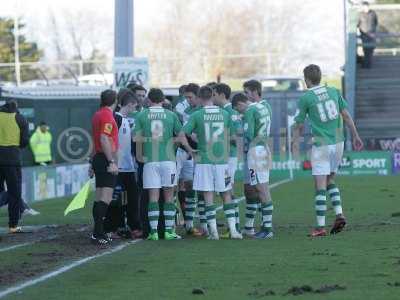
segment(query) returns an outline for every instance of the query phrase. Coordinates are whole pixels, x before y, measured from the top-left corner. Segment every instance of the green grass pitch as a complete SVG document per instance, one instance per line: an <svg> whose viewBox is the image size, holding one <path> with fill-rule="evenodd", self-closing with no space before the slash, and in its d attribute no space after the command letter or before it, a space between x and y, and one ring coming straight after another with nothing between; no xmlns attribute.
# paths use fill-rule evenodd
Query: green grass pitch
<svg viewBox="0 0 400 300"><path fill-rule="evenodd" d="M119 252L99 258L39 284L10 295L4 299L135 299L157 300L226 299L233 300L268 299L400 299L400 269L400 217L396 217L400 211L400 177L340 177L337 182L341 189L344 209L349 225L345 232L324 238L311 239L306 236L314 224L313 185L311 178L294 180L273 189L275 238L271 240L260 241L247 239L242 241L230 240L210 241L202 239L186 239L179 241L140 242L125 248ZM86 224L90 219L90 206L67 217L62 217L69 198L38 203L33 206L42 212L41 216L25 218L24 225L44 224ZM37 244L1 253L0 269L4 270L13 264L32 259L27 253L46 253L48 245ZM293 287L303 287L319 291L313 292L297 290L300 294L295 297ZM7 220L3 209L0 213L0 224L5 225ZM329 209L327 222L331 224L333 220L333 211ZM195 288L203 294L192 294ZM6 288L0 281L0 291Z"/></svg>

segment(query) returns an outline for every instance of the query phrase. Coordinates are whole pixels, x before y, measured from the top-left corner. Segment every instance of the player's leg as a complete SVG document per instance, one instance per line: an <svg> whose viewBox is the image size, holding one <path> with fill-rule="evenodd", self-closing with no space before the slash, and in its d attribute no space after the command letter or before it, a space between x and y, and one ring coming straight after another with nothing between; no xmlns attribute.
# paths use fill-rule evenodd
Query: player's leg
<svg viewBox="0 0 400 300"><path fill-rule="evenodd" d="M174 187L165 187L164 186L163 191L165 202L164 208L165 224L165 240L181 239L181 237L175 233L175 219L176 209L173 196L174 191Z"/></svg>
<svg viewBox="0 0 400 300"><path fill-rule="evenodd" d="M331 173L327 179L327 191L331 200L332 205L334 209L336 217L335 222L330 232L332 234L338 233L342 231L346 224L346 220L343 213L342 203L341 198L340 191L335 182L335 176L337 172L343 156L344 142L331 146Z"/></svg>
<svg viewBox="0 0 400 300"><path fill-rule="evenodd" d="M273 205L269 187L269 152L267 148L262 146L255 147L254 159L251 165L253 167L255 167L255 179L254 176L251 179L250 184L255 186L259 200L261 201L261 209L262 219L260 231L256 235L255 237L261 239L268 239L273 237L272 223Z"/></svg>
<svg viewBox="0 0 400 300"><path fill-rule="evenodd" d="M326 212L327 208L326 201L327 176L330 175L331 171L330 160L329 147L330 146L327 145L318 147L314 146L312 148L311 154L312 174L314 179L315 189L315 197L314 199L315 203L316 219L317 223L316 228L312 231L311 236L313 237L322 236L326 235L325 225L326 225Z"/></svg>
<svg viewBox="0 0 400 300"><path fill-rule="evenodd" d="M245 158L243 172L244 170L244 192L246 203L245 223L245 227L243 233L248 236L254 236L255 234L254 223L257 212L259 201L257 192L254 186L250 186L251 177L255 176L254 171L252 171L248 168L247 155Z"/></svg>
<svg viewBox="0 0 400 300"><path fill-rule="evenodd" d="M204 236L208 236L209 234L208 229L207 220L205 212L205 202L203 193L199 191L197 191L198 205L197 203L199 215L200 229L200 233Z"/></svg>
<svg viewBox="0 0 400 300"><path fill-rule="evenodd" d="M218 230L217 232L216 213L216 207L214 204L213 198L214 194L214 191L203 191L203 194L205 202L205 210L207 221L208 226L210 230L210 233L208 238L213 240L217 240L219 239Z"/></svg>
<svg viewBox="0 0 400 300"><path fill-rule="evenodd" d="M96 184L96 193L95 191L96 198L94 202L92 211L94 223L94 228L92 237L92 241L98 244L103 245L108 244L110 241L105 234L104 227L104 220L106 216L110 202L111 202L114 188L116 184L117 176L113 175L107 171L107 167L108 163L104 155L100 154L96 154L93 158L92 166L94 171Z"/></svg>
<svg viewBox="0 0 400 300"><path fill-rule="evenodd" d="M246 202L245 224L245 227L243 233L248 236L254 236L255 234L254 224L258 208L259 202L260 202L258 196L257 192L254 186L252 186L249 184L244 184L244 191Z"/></svg>
<svg viewBox="0 0 400 300"><path fill-rule="evenodd" d="M161 185L160 164L157 162L151 162L149 163L145 163L143 170L143 186L145 190L147 190L149 196L148 211L148 216L150 228L150 233L148 237L149 240L158 240L158 233L157 229L158 227L159 213L160 215L159 205L158 201L159 201Z"/></svg>
<svg viewBox="0 0 400 300"><path fill-rule="evenodd" d="M183 157L184 153L186 158L186 153L181 149L179 147L176 153L176 164L178 180L177 193L177 197L179 202L182 215L185 220L185 189L184 180L182 179Z"/></svg>
<svg viewBox="0 0 400 300"><path fill-rule="evenodd" d="M231 194L232 200L235 205L235 217L236 229L239 233L240 231L240 217L239 204L239 200L235 198L234 191L235 176L237 168L238 161L238 157L230 157L228 162L230 177L231 175L231 186L232 184Z"/></svg>
<svg viewBox="0 0 400 300"><path fill-rule="evenodd" d="M177 183L176 168L176 164L171 161L165 161L160 163L161 185L163 186L163 194L165 202L164 207L165 233L165 240L181 239L181 237L175 233L175 224L176 208L174 200L174 190Z"/></svg>
<svg viewBox="0 0 400 300"><path fill-rule="evenodd" d="M273 236L272 222L273 210L273 204L268 183L260 183L256 185L259 198L261 201L261 209L262 219L260 231L256 234L256 238L265 239L272 238Z"/></svg>
<svg viewBox="0 0 400 300"><path fill-rule="evenodd" d="M213 172L212 165L208 164L196 164L193 185L194 190L201 192L204 198L205 204L205 214L207 219L207 223L210 233L209 239L219 239L217 228L216 219L216 208L214 204L213 198L214 194L214 176Z"/></svg>
<svg viewBox="0 0 400 300"><path fill-rule="evenodd" d="M196 235L196 231L194 229L194 220L196 208L195 192L193 189L193 160L186 160L183 162L182 173L182 179L184 180L185 190L185 229L189 235Z"/></svg>
<svg viewBox="0 0 400 300"><path fill-rule="evenodd" d="M326 209L327 211L326 199L327 175L314 175L315 191L316 191L315 200L315 205L317 224L316 229L312 235L315 236L321 236L326 235L325 227L326 225Z"/></svg>
<svg viewBox="0 0 400 300"><path fill-rule="evenodd" d="M235 203L232 201L231 194L232 186L231 179L231 175L229 172L229 168L228 164L224 165L213 165L214 188L215 191L220 193L223 200L223 207L226 219L228 224L229 232L230 237L234 239L242 239L242 235L236 230Z"/></svg>
<svg viewBox="0 0 400 300"><path fill-rule="evenodd" d="M157 229L158 227L159 213L160 215L159 207L158 198L159 200L160 193L158 188L150 188L152 189L148 189L149 195L148 215L150 226L150 233L148 239L151 240L158 240L158 233Z"/></svg>

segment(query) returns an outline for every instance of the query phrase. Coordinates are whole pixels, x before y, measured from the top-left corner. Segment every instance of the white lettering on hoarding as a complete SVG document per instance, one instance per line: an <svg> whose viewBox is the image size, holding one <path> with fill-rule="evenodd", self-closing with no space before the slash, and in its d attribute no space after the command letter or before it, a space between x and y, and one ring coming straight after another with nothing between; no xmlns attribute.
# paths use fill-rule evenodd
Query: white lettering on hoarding
<svg viewBox="0 0 400 300"><path fill-rule="evenodd" d="M357 169L362 168L370 168L368 169L375 168L384 168L386 163L386 159L384 158L380 159L354 159L353 162L353 168Z"/></svg>

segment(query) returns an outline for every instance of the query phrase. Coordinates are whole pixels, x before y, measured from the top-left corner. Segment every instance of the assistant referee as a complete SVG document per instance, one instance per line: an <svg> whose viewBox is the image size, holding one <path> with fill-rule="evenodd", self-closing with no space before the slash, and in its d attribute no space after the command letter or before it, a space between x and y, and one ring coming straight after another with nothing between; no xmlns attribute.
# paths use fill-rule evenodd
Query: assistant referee
<svg viewBox="0 0 400 300"><path fill-rule="evenodd" d="M4 189L4 181L7 186L7 191L4 196L8 198L5 202L8 202L9 226L9 233L15 233L22 232L22 229L18 225L21 214L21 209L23 202L21 197L22 187L21 164L22 166L21 149L27 146L29 142L29 132L27 120L18 112L17 104L14 100L10 100L0 108L0 194Z"/></svg>
<svg viewBox="0 0 400 300"><path fill-rule="evenodd" d="M101 245L105 245L111 241L106 235L104 231L104 220L106 216L109 205L112 199L113 191L116 184L118 172L117 156L118 146L118 128L113 115L113 110L115 109L117 96L115 91L111 90L106 90L101 93L101 107L94 115L92 119L92 129L94 149L94 154L92 158L92 168L89 172L95 174L96 188L96 198L93 207L94 230L91 238L92 242Z"/></svg>

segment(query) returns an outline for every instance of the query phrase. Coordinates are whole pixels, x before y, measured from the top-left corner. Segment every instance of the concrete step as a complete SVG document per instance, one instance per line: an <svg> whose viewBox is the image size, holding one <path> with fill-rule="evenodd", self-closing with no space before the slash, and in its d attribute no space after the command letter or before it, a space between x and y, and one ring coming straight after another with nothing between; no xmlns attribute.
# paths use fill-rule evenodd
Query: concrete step
<svg viewBox="0 0 400 300"><path fill-rule="evenodd" d="M368 119L373 118L385 119L388 118L394 118L399 117L400 113L400 111L396 112L380 111L365 111L357 110L355 114L357 119L360 120Z"/></svg>
<svg viewBox="0 0 400 300"><path fill-rule="evenodd" d="M389 107L389 108L393 107L398 108L400 105L400 100L393 100L382 98L367 98L357 97L356 104L361 107L365 106L368 107Z"/></svg>

